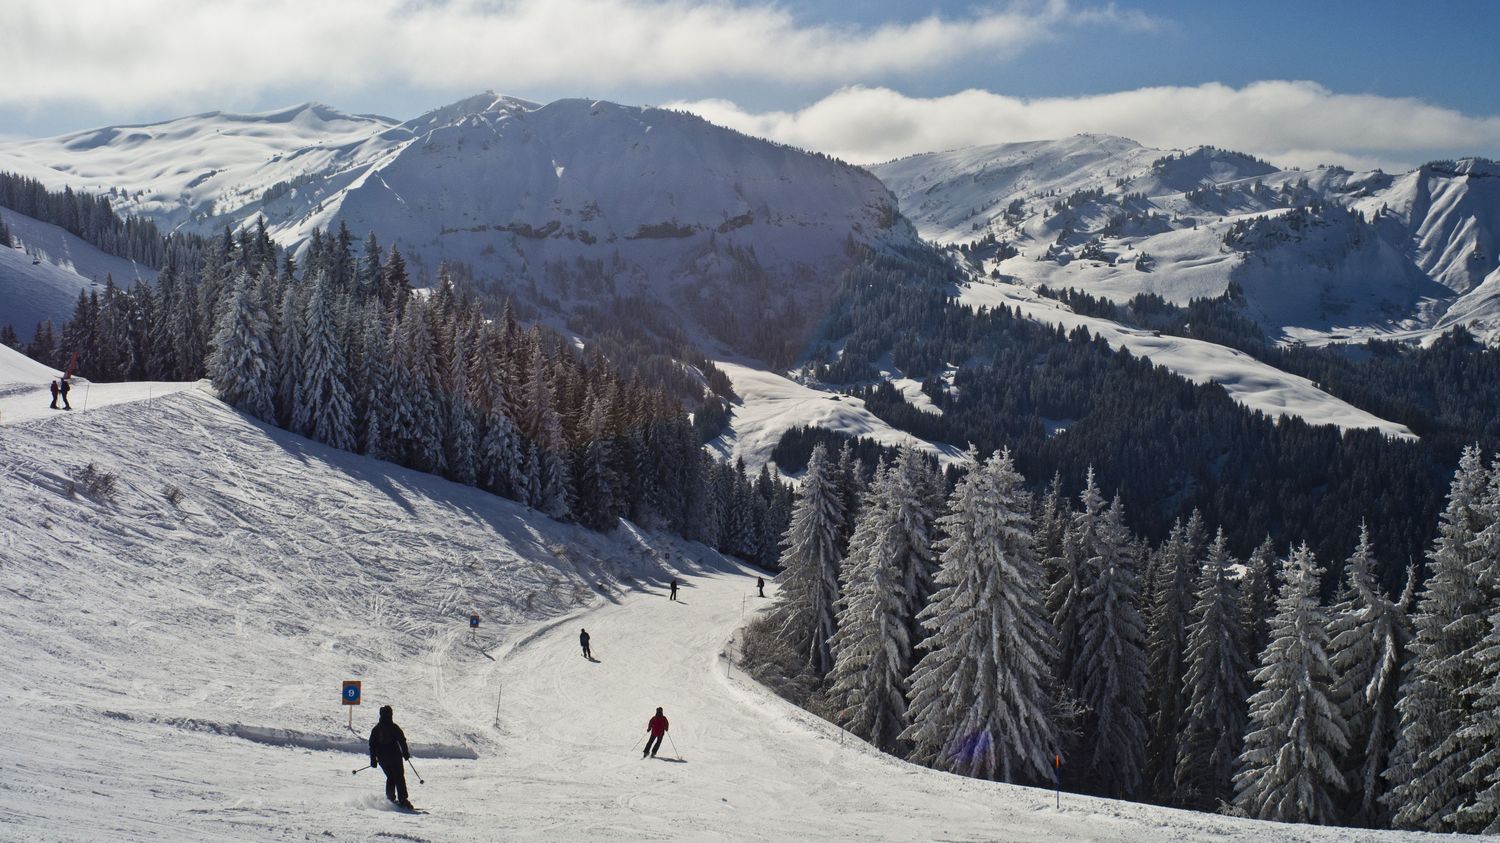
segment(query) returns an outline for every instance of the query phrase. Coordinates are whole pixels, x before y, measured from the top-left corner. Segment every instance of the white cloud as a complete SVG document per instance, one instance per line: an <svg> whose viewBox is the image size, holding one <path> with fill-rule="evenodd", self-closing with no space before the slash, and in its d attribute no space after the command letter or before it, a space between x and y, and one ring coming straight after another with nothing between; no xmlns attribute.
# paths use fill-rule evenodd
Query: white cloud
<svg viewBox="0 0 1500 843"><path fill-rule="evenodd" d="M927 17L918 21L864 26L807 25L773 0L371 0L264 0L225 2L191 0L7 0L0 41L0 105L31 107L71 103L107 108L206 103L219 107L269 91L319 88L319 96L399 85L426 89L570 87L584 93L592 86L687 84L729 79L801 85L867 83L979 59L1006 58L1071 26L1107 25L1119 28L1151 28L1151 18L1109 5L1076 8L1064 0L1043 0L982 8L964 18Z"/></svg>
<svg viewBox="0 0 1500 843"><path fill-rule="evenodd" d="M1169 148L1208 144L1256 154L1282 164L1306 166L1341 162L1398 169L1426 151L1443 149L1492 155L1500 150L1500 117L1472 116L1412 99L1335 93L1315 83L1302 81L1261 81L1237 89L1220 84L1149 88L1084 97L1024 99L974 89L936 98L914 98L886 88L846 87L800 110L751 113L724 99L673 103L725 126L862 163L873 163L915 153L974 145L1063 137L1084 132L1123 135L1149 146Z"/></svg>

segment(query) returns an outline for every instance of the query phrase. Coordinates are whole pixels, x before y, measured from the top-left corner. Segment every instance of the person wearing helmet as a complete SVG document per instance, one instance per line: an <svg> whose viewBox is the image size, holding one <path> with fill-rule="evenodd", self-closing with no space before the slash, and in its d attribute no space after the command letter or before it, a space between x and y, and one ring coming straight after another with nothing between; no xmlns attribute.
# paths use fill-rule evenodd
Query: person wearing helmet
<svg viewBox="0 0 1500 843"><path fill-rule="evenodd" d="M647 729L651 737L647 740L642 758L655 756L669 727L668 719L664 715L662 707L657 707L655 716L648 721Z"/></svg>
<svg viewBox="0 0 1500 843"><path fill-rule="evenodd" d="M401 728L394 723L392 706L386 705L379 709L379 721L372 731L369 739L370 767L380 766L386 777L386 792L388 800L406 809L414 808L408 798L403 762L410 757L407 741Z"/></svg>

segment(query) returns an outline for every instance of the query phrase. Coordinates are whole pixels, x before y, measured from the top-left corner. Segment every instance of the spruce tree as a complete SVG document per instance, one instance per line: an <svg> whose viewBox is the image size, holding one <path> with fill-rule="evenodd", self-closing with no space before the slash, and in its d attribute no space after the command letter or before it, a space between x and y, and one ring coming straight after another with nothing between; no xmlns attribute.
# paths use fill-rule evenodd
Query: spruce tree
<svg viewBox="0 0 1500 843"><path fill-rule="evenodd" d="M340 343L341 335L335 316L334 292L328 276L320 275L314 284L307 306L303 328L301 369L292 426L298 432L336 448L351 451L354 447L353 405L348 390L347 353Z"/></svg>
<svg viewBox="0 0 1500 843"><path fill-rule="evenodd" d="M209 363L209 376L223 401L262 420L274 420L274 353L270 343L269 319L260 308L252 289L253 285L248 273L241 273L235 282L228 305L225 309L214 338L214 351Z"/></svg>
<svg viewBox="0 0 1500 843"><path fill-rule="evenodd" d="M1479 748L1480 752L1466 771L1460 783L1471 793L1452 817L1452 824L1462 831L1491 835L1500 833L1500 611L1490 616L1490 630L1477 654L1480 678L1471 689L1476 703L1474 713L1458 734L1459 738Z"/></svg>
<svg viewBox="0 0 1500 843"><path fill-rule="evenodd" d="M1346 597L1333 609L1330 630L1330 661L1336 678L1332 694L1348 727L1350 744L1342 765L1350 796L1344 822L1367 827L1384 827L1389 821L1381 800L1387 788L1382 778L1396 734L1396 702L1402 661L1409 636L1405 612L1381 591L1373 569L1375 564L1368 528L1362 524L1358 545L1346 564Z"/></svg>
<svg viewBox="0 0 1500 843"><path fill-rule="evenodd" d="M830 642L836 630L839 593L838 573L842 558L838 539L843 520L843 507L836 478L836 467L830 460L824 447L820 444L813 451L783 544L784 550L781 559L782 583L775 615L780 637L814 675L823 677L833 666Z"/></svg>
<svg viewBox="0 0 1500 843"><path fill-rule="evenodd" d="M1139 577L1118 498L1103 512L1084 551L1086 555L1080 569L1084 579L1082 620L1079 631L1079 651L1072 682L1087 710L1083 734L1084 768L1095 790L1126 798L1136 795L1146 763L1146 686L1149 670L1146 651L1146 627L1139 608Z"/></svg>
<svg viewBox="0 0 1500 843"><path fill-rule="evenodd" d="M1194 590L1196 598L1187 627L1186 666L1184 678L1185 706L1174 776L1178 804L1210 811L1232 795L1231 781L1246 729L1249 657L1244 649L1245 638L1241 624L1239 595L1232 569L1236 566L1221 528L1201 564Z"/></svg>
<svg viewBox="0 0 1500 843"><path fill-rule="evenodd" d="M1094 471L1089 467L1085 487L1080 496L1081 510L1073 514L1064 537L1062 556L1050 561L1052 573L1048 578L1047 608L1051 622L1057 633L1058 655L1056 665L1060 681L1075 696L1079 695L1078 686L1074 683L1086 603L1084 593L1088 581L1084 566L1098 541L1097 537L1104 517L1105 501L1096 483Z"/></svg>
<svg viewBox="0 0 1500 843"><path fill-rule="evenodd" d="M1334 678L1328 656L1328 614L1317 598L1323 571L1309 548L1303 543L1286 560L1271 633L1272 639L1262 656L1255 680L1260 689L1251 697L1248 731L1234 780L1236 791L1235 805L1255 819L1326 824L1337 820L1337 801L1345 782L1337 761L1348 748L1347 727L1331 695Z"/></svg>
<svg viewBox="0 0 1500 843"><path fill-rule="evenodd" d="M1241 589L1241 620L1246 636L1245 652L1256 661L1269 643L1270 620L1274 614L1275 589L1273 577L1277 564L1276 551L1268 535L1247 559Z"/></svg>
<svg viewBox="0 0 1500 843"><path fill-rule="evenodd" d="M830 642L835 664L829 678L831 703L838 723L888 753L895 750L898 738L907 725L906 682L911 667L911 647L906 614L906 580L901 555L895 470L882 465L868 488L850 544L850 552L843 565L837 631Z"/></svg>
<svg viewBox="0 0 1500 843"><path fill-rule="evenodd" d="M995 454L981 465L971 447L971 471L960 480L939 523L944 534L935 596L921 616L928 637L919 645L924 654L911 677L911 725L902 736L913 744L912 759L932 767L974 777L1013 782L1038 782L1050 779L1058 741L1053 717L1053 632L1043 607L1028 496L1008 452Z"/></svg>
<svg viewBox="0 0 1500 843"><path fill-rule="evenodd" d="M1399 701L1400 729L1387 778L1391 787L1387 799L1396 827L1435 831L1455 831L1454 814L1469 801L1471 793L1460 781L1481 749L1458 737L1462 728L1470 724L1482 675L1473 656L1482 646L1490 611L1480 570L1486 566L1478 539L1493 520L1484 505L1489 476L1477 445L1464 450L1439 527L1439 535L1429 556L1429 574L1412 621L1414 636L1410 646L1411 661L1402 681Z"/></svg>

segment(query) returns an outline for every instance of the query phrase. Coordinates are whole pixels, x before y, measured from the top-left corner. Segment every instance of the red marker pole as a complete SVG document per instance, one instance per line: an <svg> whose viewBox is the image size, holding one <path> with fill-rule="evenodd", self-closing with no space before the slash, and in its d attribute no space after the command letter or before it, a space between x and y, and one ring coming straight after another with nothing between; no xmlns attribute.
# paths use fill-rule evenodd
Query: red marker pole
<svg viewBox="0 0 1500 843"><path fill-rule="evenodd" d="M1054 772L1055 788L1056 808L1060 811L1060 754L1055 754L1054 759Z"/></svg>

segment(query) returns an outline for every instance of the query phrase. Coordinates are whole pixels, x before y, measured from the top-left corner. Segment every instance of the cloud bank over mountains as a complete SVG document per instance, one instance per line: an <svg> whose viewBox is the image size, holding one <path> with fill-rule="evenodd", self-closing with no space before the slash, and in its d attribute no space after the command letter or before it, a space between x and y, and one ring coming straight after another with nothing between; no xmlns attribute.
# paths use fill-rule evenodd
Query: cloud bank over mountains
<svg viewBox="0 0 1500 843"><path fill-rule="evenodd" d="M950 80L962 68L1014 66L1015 61L1066 62L1092 38L1140 37L1172 31L1181 23L1097 0L1016 0L899 19L855 8L853 20L822 20L794 4L757 0L435 0L266 0L202 3L195 0L71 0L65 7L48 0L12 0L0 37L0 126L41 134L218 109L259 110L311 98L407 118L416 109L486 88L522 96L598 96L630 103L659 98L736 129L863 163L961 146L1061 137L1082 132L1118 134L1161 148L1209 144L1250 152L1288 166L1327 163L1400 169L1432 157L1477 153L1500 157L1500 116L1472 114L1415 99L1339 92L1312 81L1259 80L1236 87L1218 83L1140 88L1060 97L1022 97Z"/></svg>
<svg viewBox="0 0 1500 843"><path fill-rule="evenodd" d="M1252 153L1281 164L1309 167L1322 163L1399 170L1418 162L1429 150L1462 149L1479 153L1500 151L1500 117L1473 116L1413 99L1336 93L1309 81L1261 81L1237 88L1215 83L1189 87L1157 87L1080 97L1024 99L982 90L968 90L945 96L918 99L884 87L849 86L795 111L753 112L726 100L683 101L672 105L741 131L835 155L857 163L874 163L921 152L987 144L1063 137L1081 133L1124 135L1148 146L1167 148L1206 144Z"/></svg>

